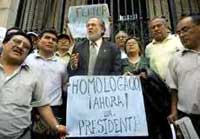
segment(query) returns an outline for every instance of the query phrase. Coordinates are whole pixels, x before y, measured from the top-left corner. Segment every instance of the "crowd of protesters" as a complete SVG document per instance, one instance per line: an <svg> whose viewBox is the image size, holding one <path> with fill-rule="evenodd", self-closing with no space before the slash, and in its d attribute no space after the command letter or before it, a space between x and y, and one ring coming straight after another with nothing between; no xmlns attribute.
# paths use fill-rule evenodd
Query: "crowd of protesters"
<svg viewBox="0 0 200 139"><path fill-rule="evenodd" d="M142 85L149 136L145 138L156 139L171 139L172 136L169 124L182 117L187 116L190 118L197 133L200 137L200 15L183 17L177 24L176 34L172 34L165 19L160 17L153 18L149 23L149 29L153 40L146 46L142 46L140 39L136 36L132 36L121 30L115 35L115 42L108 41L103 37L106 29L105 24L100 18L92 17L86 22L87 38L80 43L76 43L72 36L67 34L59 34L54 30L50 29L41 31L40 33L30 32L25 33L19 28L14 27L7 30L5 37L0 48L0 139L52 139L65 138L68 133L66 122L66 105L67 91L69 78L75 75L110 75L139 76L141 80Z"/></svg>

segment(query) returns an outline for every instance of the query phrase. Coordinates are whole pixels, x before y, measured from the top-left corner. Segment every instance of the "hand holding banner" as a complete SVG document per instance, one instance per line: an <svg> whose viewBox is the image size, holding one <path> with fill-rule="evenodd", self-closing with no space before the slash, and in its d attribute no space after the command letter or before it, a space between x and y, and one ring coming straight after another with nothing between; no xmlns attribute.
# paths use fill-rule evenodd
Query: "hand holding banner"
<svg viewBox="0 0 200 139"><path fill-rule="evenodd" d="M146 117L142 93L141 85L139 77L133 76L75 76L70 78L70 85L68 89L67 112L67 124L69 131L70 136L73 137L100 136L148 136Z"/></svg>

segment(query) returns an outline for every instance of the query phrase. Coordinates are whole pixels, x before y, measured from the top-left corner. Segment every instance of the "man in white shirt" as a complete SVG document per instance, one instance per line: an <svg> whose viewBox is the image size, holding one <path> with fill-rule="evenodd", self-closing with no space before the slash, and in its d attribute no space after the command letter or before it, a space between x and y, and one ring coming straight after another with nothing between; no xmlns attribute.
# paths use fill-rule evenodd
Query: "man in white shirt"
<svg viewBox="0 0 200 139"><path fill-rule="evenodd" d="M66 65L58 61L58 57L56 56L55 55L55 51L57 43L57 33L53 30L44 30L39 36L38 42L38 46L39 50L38 53L33 53L28 56L26 60L26 63L31 67L38 72L43 79L45 92L46 92L48 97L50 101L50 105L52 109L55 116L62 121L65 118L62 113L65 111L61 106L63 102L62 100L63 90L65 85L67 81L67 69Z"/></svg>
<svg viewBox="0 0 200 139"><path fill-rule="evenodd" d="M153 38L152 42L147 45L145 51L145 55L148 59L149 57L150 64L150 68L156 72L163 80L165 80L168 63L170 59L174 54L177 51L182 48L182 45L180 41L175 35L171 35L169 32L169 30L165 19L164 18L156 17L150 21L149 28Z"/></svg>
<svg viewBox="0 0 200 139"><path fill-rule="evenodd" d="M177 31L184 46L183 50L175 54L169 63L169 68L166 80L171 90L171 113L168 118L170 122L173 122L179 118L186 116L190 118L199 137L200 137L200 16L198 15L196 16L192 16L186 17L179 21L178 25L177 26Z"/></svg>
<svg viewBox="0 0 200 139"><path fill-rule="evenodd" d="M44 91L43 84L40 79L36 72L28 65L24 61L27 56L33 48L31 40L25 33L21 32L10 33L10 34L6 36L3 42L3 50L0 56L0 101L0 139L30 139L30 133L31 117L31 113L32 107L37 107L38 111L43 119L53 130L57 131L62 134L62 138L66 134L66 130L64 126L60 125L54 116L49 105L48 98L45 97L45 93Z"/></svg>
<svg viewBox="0 0 200 139"><path fill-rule="evenodd" d="M123 59L128 58L126 53L125 52L125 43L128 38L128 34L127 33L123 31L119 31L115 36L115 42L118 48L120 49L121 53L121 59Z"/></svg>

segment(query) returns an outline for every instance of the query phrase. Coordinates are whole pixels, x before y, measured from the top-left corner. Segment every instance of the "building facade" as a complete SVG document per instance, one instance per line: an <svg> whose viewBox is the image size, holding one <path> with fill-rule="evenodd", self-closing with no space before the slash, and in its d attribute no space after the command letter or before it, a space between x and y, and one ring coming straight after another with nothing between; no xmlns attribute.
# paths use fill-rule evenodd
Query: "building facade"
<svg viewBox="0 0 200 139"><path fill-rule="evenodd" d="M125 30L128 34L133 35L140 37L143 43L146 44L149 40L148 23L151 18L155 16L158 16L166 18L173 33L174 32L176 24L179 18L184 15L199 14L200 12L200 0L0 0L0 15L4 16L4 20L0 22L0 26L10 27L13 26L17 26L21 28L26 31L33 31L38 32L46 28L55 28L59 32L67 32L68 30L66 27L68 11L69 7L79 5L104 3L108 4L112 25L111 23L111 28L112 40L115 33L119 30ZM4 13L7 12L7 14Z"/></svg>

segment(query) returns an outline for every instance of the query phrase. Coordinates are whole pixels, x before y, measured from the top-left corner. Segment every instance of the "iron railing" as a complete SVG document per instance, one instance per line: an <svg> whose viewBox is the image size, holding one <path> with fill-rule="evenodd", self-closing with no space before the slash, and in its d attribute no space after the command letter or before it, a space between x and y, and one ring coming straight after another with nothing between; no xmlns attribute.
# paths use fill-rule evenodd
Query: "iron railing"
<svg viewBox="0 0 200 139"><path fill-rule="evenodd" d="M148 43L150 38L148 30L148 23L149 19L155 16L161 16L166 18L171 26L172 31L174 33L177 22L181 16L187 15L198 14L200 13L200 0L91 0L77 1L73 0L69 3L69 0L59 0L61 1L53 0L31 0L33 1L25 0L21 0L19 5L17 18L16 22L16 26L20 27L24 30L28 31L32 30L37 32L44 28L51 27L55 28L62 33L66 15L66 8L66 4L68 4L74 2L73 6L74 5L85 4L90 4L107 3L110 11L111 21L112 21L111 32L112 35L111 38L113 41L115 35L119 30L123 30L129 34L129 35L133 35L141 38L141 41L144 45Z"/></svg>

